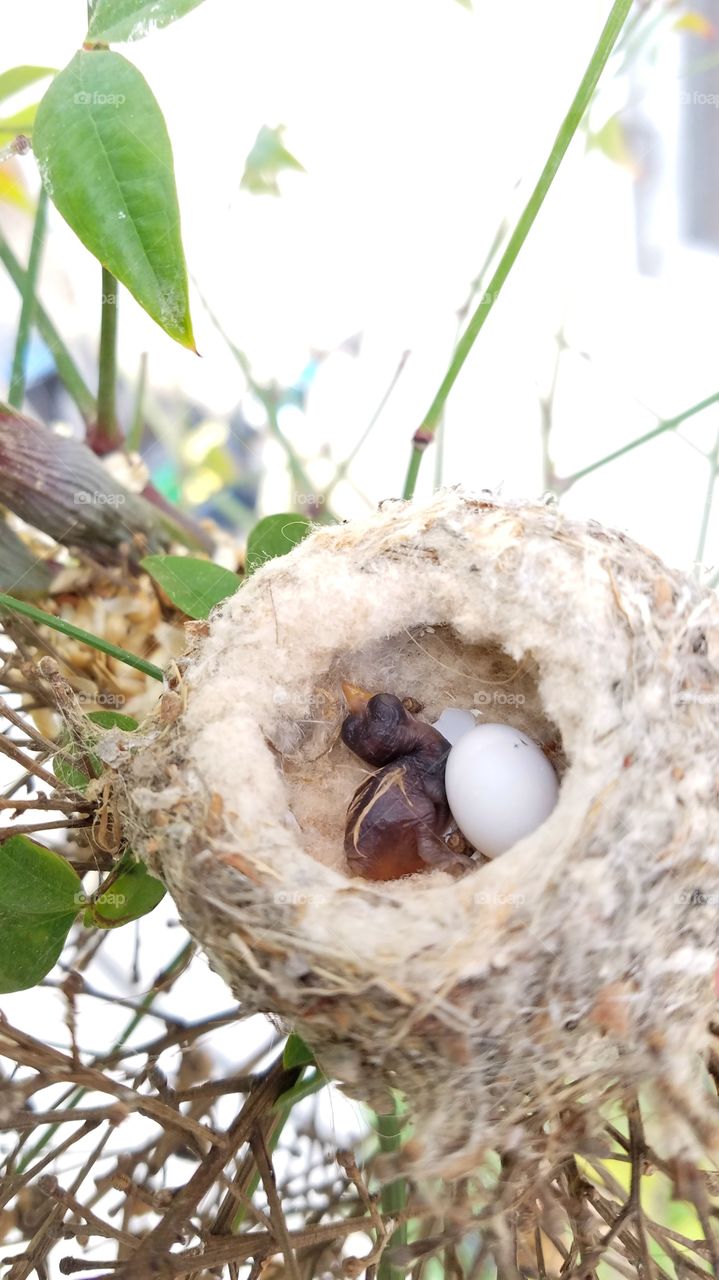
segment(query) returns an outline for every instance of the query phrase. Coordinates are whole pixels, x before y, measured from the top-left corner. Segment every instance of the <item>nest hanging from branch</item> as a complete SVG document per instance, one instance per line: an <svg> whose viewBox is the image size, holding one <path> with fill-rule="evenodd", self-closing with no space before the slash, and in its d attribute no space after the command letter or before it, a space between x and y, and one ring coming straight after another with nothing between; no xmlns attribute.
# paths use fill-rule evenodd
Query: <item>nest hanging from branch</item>
<svg viewBox="0 0 719 1280"><path fill-rule="evenodd" d="M602 1104L646 1087L668 1154L694 1157L716 1143L717 1121L704 1073L715 1001L719 883L719 606L715 597L622 534L567 518L555 508L449 491L424 506L393 501L367 521L318 530L288 556L268 564L216 613L182 665L181 679L118 773L118 795L132 845L167 884L189 929L246 1008L276 1014L306 1037L328 1075L381 1108L391 1086L404 1091L417 1124L411 1152L417 1172L455 1176L471 1170L489 1148L545 1154L578 1147L594 1131ZM488 865L474 865L461 880L441 870L383 884L350 878L342 847L347 804L367 771L340 741L343 680L418 700L430 722L447 706L475 707L485 721L505 721L531 735L551 757L562 781L557 806L540 828Z"/></svg>

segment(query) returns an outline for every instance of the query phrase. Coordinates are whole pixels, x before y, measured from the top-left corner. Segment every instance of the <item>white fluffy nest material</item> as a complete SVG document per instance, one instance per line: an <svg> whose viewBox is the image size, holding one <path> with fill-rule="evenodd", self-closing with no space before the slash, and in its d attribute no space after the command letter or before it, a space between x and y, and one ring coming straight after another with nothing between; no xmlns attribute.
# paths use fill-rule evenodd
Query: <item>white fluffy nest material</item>
<svg viewBox="0 0 719 1280"><path fill-rule="evenodd" d="M424 505L391 502L370 519L317 530L290 555L267 564L219 610L185 662L181 688L148 731L122 781L131 842L167 884L189 929L248 1010L268 1010L292 1025L313 1045L323 1069L352 1093L378 1103L388 1084L405 1091L417 1123L412 1149L417 1171L454 1176L472 1169L489 1147L546 1152L591 1133L603 1102L645 1086L671 1154L696 1155L715 1142L716 1125L704 1069L716 999L719 905L719 606L717 598L622 534L567 518L554 507L448 491ZM349 878L341 850L346 808L365 770L340 741L341 679L419 699L429 720L449 705L475 707L484 720L510 722L543 742L563 775L558 806L543 826L504 855L457 880L440 871L382 885Z"/></svg>

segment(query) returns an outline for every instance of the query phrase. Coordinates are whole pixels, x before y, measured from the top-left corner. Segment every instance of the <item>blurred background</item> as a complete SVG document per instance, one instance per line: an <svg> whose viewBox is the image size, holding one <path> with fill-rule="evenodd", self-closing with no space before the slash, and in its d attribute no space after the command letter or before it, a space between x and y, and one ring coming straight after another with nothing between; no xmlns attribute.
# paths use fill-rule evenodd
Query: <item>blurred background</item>
<svg viewBox="0 0 719 1280"><path fill-rule="evenodd" d="M464 321L482 297L493 265L529 195L608 13L608 0L515 0L512 4L473 0L208 0L179 23L121 50L144 72L165 114L174 152L199 358L177 347L124 292L120 301L120 414L126 430L144 377L144 426L135 443L153 485L189 514L212 519L240 542L259 516L279 510L351 519L402 491L412 438L444 375ZM719 287L719 0L637 3L590 110L505 288L450 397L439 436L424 460L417 494L455 482L527 498L554 491L566 511L617 526L712 584L719 579L719 505L713 501L719 457L719 402L693 409L719 394L715 300ZM147 925L108 934L89 974L100 995L85 1002L78 1023L87 1051L99 1052L124 1034L130 1011L117 1002L144 991L185 945L172 905L164 902ZM51 206L39 295L91 386L96 382L101 289L100 268ZM2 69L25 63L63 67L85 31L85 0L3 0ZM200 960L159 997L128 1036L141 1044L165 1020L212 1018L234 1007L225 985ZM364 1109L328 1088L296 1110L283 1177L310 1146L352 1141L369 1131ZM27 262L38 178L32 152L0 166L0 228L21 262ZM26 407L48 423L81 435L82 422L55 374L51 353L34 335ZM211 1056L194 1070L219 1072L262 1061L279 1035L264 1019L213 1029ZM55 1044L69 1043L59 972L37 991L2 998L6 1013ZM9 379L19 308L18 291L0 266L0 382ZM147 1124L137 1115L124 1124L122 1146L142 1145ZM171 1074L180 1061L176 1044L158 1063ZM35 86L8 106L18 110L39 96ZM169 1161L167 1177L181 1182L184 1168Z"/></svg>
<svg viewBox="0 0 719 1280"><path fill-rule="evenodd" d="M279 509L327 509L348 518L401 491L412 436L445 372L467 304L475 305L491 263L531 189L607 14L604 0L518 0L512 6L454 0L306 0L209 0L170 28L122 49L147 76L164 111L173 145L200 360L172 344L125 294L120 301L121 406L128 426L142 354L147 352L147 428L141 450L156 485L174 500L241 532L260 514ZM419 493L456 481L525 496L565 488L564 507L628 529L676 564L715 560L719 527L712 512L704 519L719 413L714 407L567 487L565 480L717 391L713 302L718 271L719 11L717 0L637 4L584 126L448 405L440 446L425 459ZM90 381L94 383L100 299L99 268L53 209L40 294ZM82 37L85 0L27 0L3 30L3 62L64 66ZM51 421L73 417L52 381L52 361L39 342L33 351L34 403ZM0 354L7 377L19 304L14 286L0 273ZM32 217L5 204L1 223L21 261L26 260ZM38 187L32 154L11 163L31 197ZM269 424L255 383L272 392L275 420ZM301 459L304 493L290 463ZM34 86L14 106L39 96ZM247 357L244 372L230 343Z"/></svg>

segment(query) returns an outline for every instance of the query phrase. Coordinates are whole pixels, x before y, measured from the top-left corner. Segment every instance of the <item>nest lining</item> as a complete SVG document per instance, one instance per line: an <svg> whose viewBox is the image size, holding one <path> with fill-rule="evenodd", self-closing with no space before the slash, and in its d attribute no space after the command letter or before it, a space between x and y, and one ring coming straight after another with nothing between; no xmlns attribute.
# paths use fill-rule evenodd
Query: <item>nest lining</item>
<svg viewBox="0 0 719 1280"><path fill-rule="evenodd" d="M518 663L494 644L465 644L450 626L418 626L371 643L336 660L314 688L310 709L300 708L300 718L292 718L290 695L280 688L276 694L280 721L273 741L285 782L289 809L297 820L301 842L309 856L346 874L347 868L342 846L348 802L368 772L368 767L356 758L339 739L339 728L346 710L340 691L341 680L353 681L372 691L388 691L421 703L420 718L433 723L446 706L473 710L478 723L509 723L541 744L561 778L566 766L559 730L546 718L539 695L536 664L529 653ZM468 871L480 864L468 862Z"/></svg>
<svg viewBox="0 0 719 1280"><path fill-rule="evenodd" d="M215 617L185 664L182 714L150 731L124 779L125 808L134 844L168 884L191 931L249 1009L272 1011L299 1027L330 1074L365 1097L390 1084L404 1089L423 1125L416 1157L424 1170L451 1174L471 1168L486 1148L528 1137L537 1151L546 1146L570 1103L591 1117L606 1098L650 1081L671 1101L676 1149L714 1141L713 1123L697 1113L694 1101L714 1003L717 909L695 895L719 893L717 685L719 614L715 598L622 535L567 519L552 507L479 498L452 491L423 507L393 503L367 522L317 531L288 557L265 566ZM346 808L364 769L338 740L342 678L419 699L429 720L448 705L479 706L485 720L507 720L553 750L562 780L558 805L542 827L506 854L457 881L441 871L379 886L348 878L340 846ZM514 693L514 704L492 698L501 689Z"/></svg>

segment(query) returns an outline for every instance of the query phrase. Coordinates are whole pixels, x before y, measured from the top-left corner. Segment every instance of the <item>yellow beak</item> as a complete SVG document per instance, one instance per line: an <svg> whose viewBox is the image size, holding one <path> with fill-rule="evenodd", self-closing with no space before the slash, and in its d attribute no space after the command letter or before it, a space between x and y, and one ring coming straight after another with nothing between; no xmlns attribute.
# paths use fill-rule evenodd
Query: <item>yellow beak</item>
<svg viewBox="0 0 719 1280"><path fill-rule="evenodd" d="M346 701L350 711L354 713L362 711L366 706L368 702L373 695L360 687L344 681L342 681L342 690Z"/></svg>

